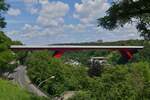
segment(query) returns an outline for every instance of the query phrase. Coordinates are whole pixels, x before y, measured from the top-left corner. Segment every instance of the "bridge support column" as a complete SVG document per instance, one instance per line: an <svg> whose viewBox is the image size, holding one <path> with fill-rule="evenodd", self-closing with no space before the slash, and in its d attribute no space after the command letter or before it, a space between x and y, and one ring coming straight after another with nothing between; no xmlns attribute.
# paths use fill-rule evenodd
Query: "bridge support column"
<svg viewBox="0 0 150 100"><path fill-rule="evenodd" d="M121 54L123 58L124 58L128 61L132 59L133 58L133 54L137 52L137 50L125 49L120 49L119 51Z"/></svg>
<svg viewBox="0 0 150 100"><path fill-rule="evenodd" d="M63 55L65 51L55 51L55 53L53 55L54 58L61 58L62 54Z"/></svg>

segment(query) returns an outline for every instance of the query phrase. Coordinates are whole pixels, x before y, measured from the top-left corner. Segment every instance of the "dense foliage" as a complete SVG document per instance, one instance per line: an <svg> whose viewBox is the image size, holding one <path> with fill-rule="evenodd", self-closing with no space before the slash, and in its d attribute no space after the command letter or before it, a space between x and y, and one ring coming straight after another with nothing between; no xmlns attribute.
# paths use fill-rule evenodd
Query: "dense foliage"
<svg viewBox="0 0 150 100"><path fill-rule="evenodd" d="M150 49L150 41L146 41L142 44L144 45L144 49L139 52L139 56L137 53L138 56L136 57L141 59L138 59L139 62L141 60L146 61L150 61L150 51L149 53Z"/></svg>
<svg viewBox="0 0 150 100"><path fill-rule="evenodd" d="M29 93L25 90L18 87L18 86L11 83L5 80L0 79L0 100L48 100L43 98L42 98L34 96L34 95Z"/></svg>
<svg viewBox="0 0 150 100"><path fill-rule="evenodd" d="M13 70L15 66L11 64L10 65L11 61L13 61L15 59L15 55L13 53L9 48L9 47L12 43L11 39L10 39L2 32L0 32L0 75L6 71L12 71Z"/></svg>
<svg viewBox="0 0 150 100"><path fill-rule="evenodd" d="M87 70L85 67L79 66L73 66L62 64L64 63L59 60L55 59L49 57L49 52L45 51L46 52L35 52L32 54L27 58L28 74L34 83L35 83L45 91L51 95L54 96L58 96L65 91L74 90L78 90L82 89L85 85L86 84Z"/></svg>
<svg viewBox="0 0 150 100"><path fill-rule="evenodd" d="M7 0L0 0L0 29L5 27L6 23L4 20L5 20L5 19L2 14L8 10L9 6L8 3L7 5L5 1Z"/></svg>
<svg viewBox="0 0 150 100"><path fill-rule="evenodd" d="M17 62L18 60L23 61L22 59L25 57L26 53L24 52L15 53L9 49L10 45L15 44L21 44L21 43L17 41L13 41L4 34L4 32L2 32L2 27L3 29L6 25L5 19L3 14L8 10L9 6L9 5L5 3L7 1L5 0L0 0L0 100L47 100L46 98L34 96L33 94L29 93L25 90L20 88L16 85L12 84L12 83L5 80L1 79L5 72L9 72L14 71L14 68L16 68Z"/></svg>
<svg viewBox="0 0 150 100"><path fill-rule="evenodd" d="M132 25L132 23L136 24L136 27L139 32L141 32L141 36L143 36L146 40L150 40L150 29L149 31L150 23L150 1L148 0L116 0L116 1L112 3L111 7L106 11L106 16L103 17L98 19L99 25L100 26L101 26L106 29L112 30L120 26L124 26L127 23L131 23Z"/></svg>
<svg viewBox="0 0 150 100"><path fill-rule="evenodd" d="M27 52L23 51L19 51L15 52L10 50L9 47L10 49L10 45L15 45L22 44L18 41L13 41L9 38L2 32L0 32L0 76L5 72L10 72L14 70L15 67L16 69L17 62L18 60L22 63L24 60L27 54Z"/></svg>
<svg viewBox="0 0 150 100"><path fill-rule="evenodd" d="M64 54L63 59L63 60L67 61L71 59L77 60L78 61L87 66L89 65L88 60L92 57L107 57L109 61L110 64L120 64L124 63L124 60L119 52L120 51L100 50L94 50L88 51L84 50L82 51L72 52L68 52ZM147 52L150 47L150 43L148 41L140 40L125 40L127 41L123 41L109 42L100 43L94 42L90 43L86 43L72 44L75 45L106 45L110 46L114 45L127 46L125 45L131 46L135 45L136 47L136 45L141 46L145 46L145 49L144 49L135 55L134 61L140 59L138 60L147 59L149 58L149 52Z"/></svg>
<svg viewBox="0 0 150 100"><path fill-rule="evenodd" d="M5 72L13 71L16 66L12 65L10 62L20 60L21 64L24 64L25 60L27 66L28 74L33 82L40 88L44 91L48 93L51 97L59 96L66 91L75 91L75 95L69 100L150 100L150 62L149 64L150 58L150 42L141 40L134 40L113 42L99 43L86 43L80 45L143 45L146 47L135 55L133 60L129 63L124 65L120 63L123 61L121 57L117 52L103 51L88 51L69 53L64 56L62 60L54 59L50 57L52 55L48 51L26 52L14 52L10 51L9 46L12 44L22 44L17 41L12 41L2 32L0 32L0 75ZM99 19L99 24L105 28L111 30L119 26L123 26L125 23L136 21L138 31L141 32L141 36L144 36L145 40L150 40L150 32L149 28L150 24L150 19L149 15L150 9L150 0L119 0L114 2L112 6L107 10L107 15ZM25 90L18 88L18 86L14 85L9 82L0 79L0 100L43 100L43 98L36 97L30 94ZM88 59L93 56L104 56L109 58L109 62L111 65L104 67L102 72L99 76L93 77L88 76ZM0 0L0 29L5 27L6 23L5 24L4 18L2 14L7 11L9 6L5 2L5 0ZM81 62L81 65L77 65L73 66L74 65L64 64L71 59Z"/></svg>
<svg viewBox="0 0 150 100"><path fill-rule="evenodd" d="M22 51L24 50L20 51L16 50L12 52L16 53L15 54L15 60L21 62L19 63L23 65L28 54L28 51ZM13 40L12 45L24 45L19 41L14 41Z"/></svg>
<svg viewBox="0 0 150 100"><path fill-rule="evenodd" d="M110 100L108 99L115 100L149 100L150 98L150 64L146 62L139 62L141 63L136 63L125 65L123 65L113 66L106 68L101 77L97 77L88 81L89 83L88 87L83 91L79 91L71 100Z"/></svg>
<svg viewBox="0 0 150 100"><path fill-rule="evenodd" d="M30 77L34 83L52 96L58 96L66 91L76 91L74 96L69 99L74 100L106 100L110 99L115 100L142 100L149 100L150 98L150 73L149 52L146 50L149 50L149 41L140 41L136 40L136 43L133 39L129 41L123 41L108 43L103 43L111 45L109 44L127 45L125 44L134 45L145 45L145 48L135 55L133 60L129 63L124 65L119 65L114 62L121 60L117 58L121 56L116 53L116 52L111 53L102 51L102 52L98 51L94 52L95 51L83 51L82 53L78 52L74 53L70 53L65 55L62 60L59 60L51 58L51 54L47 51L42 52L38 51L39 52L33 52L28 55L26 63L28 67L28 73ZM105 66L101 75L96 77L89 77L87 71L88 73L88 67L85 66L89 64L84 64L87 60L90 56L96 56L100 55L98 53L101 55L109 57L111 64L110 66ZM78 59L85 62L78 66L75 66L64 64L65 60L69 61L67 60L70 59ZM85 60L82 60L82 56L85 57L89 57Z"/></svg>

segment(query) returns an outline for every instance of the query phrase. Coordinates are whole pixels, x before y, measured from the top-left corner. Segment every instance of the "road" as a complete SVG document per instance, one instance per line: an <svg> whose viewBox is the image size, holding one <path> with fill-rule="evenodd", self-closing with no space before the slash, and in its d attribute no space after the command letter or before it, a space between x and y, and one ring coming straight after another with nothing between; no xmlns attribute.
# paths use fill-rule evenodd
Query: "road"
<svg viewBox="0 0 150 100"><path fill-rule="evenodd" d="M14 73L10 74L9 78L10 77L14 80L12 81L18 84L23 88L25 88L30 92L35 94L39 96L48 97L45 93L44 93L38 88L34 85L32 84L28 76L27 77L26 66L19 65L14 71Z"/></svg>

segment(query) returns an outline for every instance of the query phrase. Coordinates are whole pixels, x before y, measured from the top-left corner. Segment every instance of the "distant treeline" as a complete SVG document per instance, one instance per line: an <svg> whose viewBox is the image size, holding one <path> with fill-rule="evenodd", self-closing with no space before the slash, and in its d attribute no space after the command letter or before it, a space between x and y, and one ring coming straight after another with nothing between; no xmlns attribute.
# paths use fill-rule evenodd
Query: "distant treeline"
<svg viewBox="0 0 150 100"><path fill-rule="evenodd" d="M135 45L143 45L144 40L140 40L136 39L138 40L122 40L118 41L106 42L97 42L99 41L95 42L87 42L73 43L65 43L51 44L54 45L104 45L108 46L111 45L109 46L113 45L115 46L116 45L123 45L121 46L126 45L130 45L128 46L132 45L130 46Z"/></svg>

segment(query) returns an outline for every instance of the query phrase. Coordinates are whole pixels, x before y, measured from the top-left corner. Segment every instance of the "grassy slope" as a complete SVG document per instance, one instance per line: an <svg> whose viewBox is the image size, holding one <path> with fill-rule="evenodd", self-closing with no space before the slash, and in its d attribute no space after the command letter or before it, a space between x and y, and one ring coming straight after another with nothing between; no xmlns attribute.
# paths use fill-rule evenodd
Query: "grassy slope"
<svg viewBox="0 0 150 100"><path fill-rule="evenodd" d="M13 84L8 81L0 79L0 100L42 100L44 99L33 96L30 94L25 90L20 88L16 85Z"/></svg>

